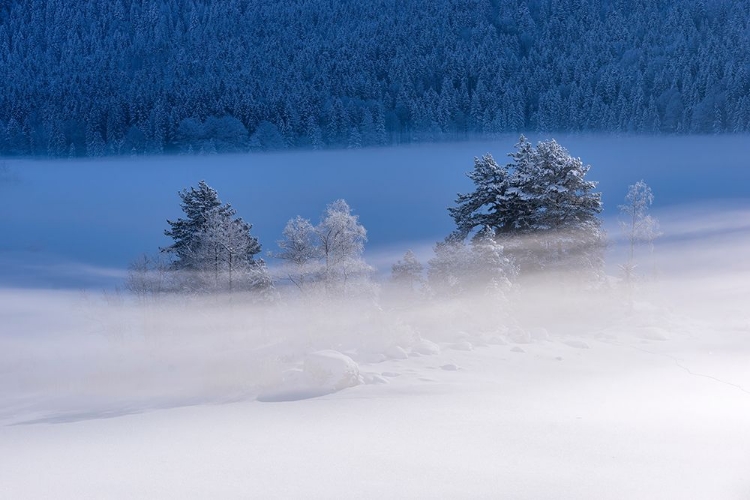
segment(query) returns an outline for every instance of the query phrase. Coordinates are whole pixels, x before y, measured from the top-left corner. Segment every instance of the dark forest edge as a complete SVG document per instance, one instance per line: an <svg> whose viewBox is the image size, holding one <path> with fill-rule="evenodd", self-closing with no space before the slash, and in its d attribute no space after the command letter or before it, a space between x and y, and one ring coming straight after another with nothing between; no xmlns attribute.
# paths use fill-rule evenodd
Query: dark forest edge
<svg viewBox="0 0 750 500"><path fill-rule="evenodd" d="M555 0L394 1L352 2L230 0L210 3L194 0L81 0L8 3L0 9L0 64L7 71L0 94L0 154L11 156L85 156L357 147L456 139L512 132L615 132L671 134L741 133L750 130L750 3L729 1Z"/></svg>

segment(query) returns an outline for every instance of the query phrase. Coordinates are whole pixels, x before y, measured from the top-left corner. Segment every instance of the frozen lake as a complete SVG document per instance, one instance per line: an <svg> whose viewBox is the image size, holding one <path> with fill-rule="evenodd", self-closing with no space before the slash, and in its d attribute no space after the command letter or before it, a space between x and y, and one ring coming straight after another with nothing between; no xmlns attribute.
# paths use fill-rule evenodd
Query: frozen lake
<svg viewBox="0 0 750 500"><path fill-rule="evenodd" d="M510 135L497 140L401 146L378 149L186 157L182 156L59 160L5 159L0 189L0 285L52 288L108 287L119 284L128 263L144 252L151 254L170 242L163 234L167 219L181 217L177 192L204 179L250 223L265 252L274 251L285 222L298 214L316 221L327 203L345 197L368 231L369 241L366 256L375 267L385 270L410 247L427 260L431 245L453 229L445 207L452 206L456 193L472 188L464 174L472 168L473 157L489 153L502 163L518 138ZM646 137L635 136L531 135L533 142L553 138L592 167L588 177L599 182L611 235L617 237L614 219L628 186L642 178L652 187L656 198L653 209L657 215L688 205L702 212L719 203L722 207L750 204L750 136ZM668 215L661 220L664 232L669 237Z"/></svg>

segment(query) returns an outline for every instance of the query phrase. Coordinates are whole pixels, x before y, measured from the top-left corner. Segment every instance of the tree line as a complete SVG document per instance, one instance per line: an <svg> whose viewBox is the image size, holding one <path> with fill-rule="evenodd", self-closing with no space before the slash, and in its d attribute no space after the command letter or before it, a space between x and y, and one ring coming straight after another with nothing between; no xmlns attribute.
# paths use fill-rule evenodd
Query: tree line
<svg viewBox="0 0 750 500"><path fill-rule="evenodd" d="M411 297L456 297L475 292L502 298L520 278L560 276L591 284L604 283L604 250L607 243L600 216L602 209L601 193L596 191L596 182L587 179L590 168L554 140L540 142L535 146L522 135L506 164L500 164L490 155L475 158L469 177L474 183L473 191L458 195L448 212L455 222L455 230L434 246L434 254L425 267L411 250L392 266L389 286ZM376 298L378 287L372 279L374 270L362 257L368 233L344 199L329 203L317 224L298 215L288 221L277 244L278 250L268 254L279 261L278 272L271 273L261 255L261 244L251 233L252 227L203 180L197 186L178 192L184 217L169 221L165 234L173 241L155 258L142 257L131 265L126 287L143 301L164 294L246 294L258 301L274 301L280 294L282 280L306 298ZM624 280L630 285L635 276L635 248L641 244L651 244L660 234L657 221L648 212L654 196L646 183L641 180L630 187L621 208L621 226L629 244L628 259L621 267Z"/></svg>
<svg viewBox="0 0 750 500"><path fill-rule="evenodd" d="M0 97L0 155L90 156L174 152L223 152L290 148L357 147L404 142L462 138L472 134L530 131L569 131L661 133L748 132L750 121L750 3L725 0L468 0L375 0L364 2L229 0L50 0L39 2L12 0L0 3L0 64L4 75Z"/></svg>

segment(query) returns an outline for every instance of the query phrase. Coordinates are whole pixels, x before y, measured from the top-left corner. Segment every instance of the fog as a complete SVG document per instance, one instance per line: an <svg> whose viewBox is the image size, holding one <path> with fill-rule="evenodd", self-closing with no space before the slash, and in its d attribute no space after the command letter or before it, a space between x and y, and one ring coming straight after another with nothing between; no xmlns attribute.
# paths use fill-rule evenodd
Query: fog
<svg viewBox="0 0 750 500"><path fill-rule="evenodd" d="M152 254L170 242L163 234L167 221L181 216L177 192L204 179L253 226L252 233L259 238L264 254L275 249L286 221L298 215L316 221L328 203L344 197L369 233L365 258L386 273L395 260L383 257L388 253L399 258L412 245L424 250L419 256L429 257L431 246L454 228L445 208L452 205L457 193L471 190L471 182L464 174L472 169L473 158L490 152L499 163L505 162L519 136L509 135L490 140L339 151L296 151L262 154L50 160L2 159L6 174L0 178L0 284L16 287L110 289L121 284L128 264L143 253ZM592 167L587 177L596 181L604 203L604 217L611 239L620 237L615 218L629 186L643 178L654 191L654 213L697 204L733 203L747 208L750 177L745 160L750 154L750 141L746 135L650 137L646 136L531 134L531 142L553 138Z"/></svg>
<svg viewBox="0 0 750 500"><path fill-rule="evenodd" d="M234 184L230 173L249 157L223 157L216 171L205 168L218 158L147 159L132 173L128 161L82 162L10 162L0 207L0 491L9 498L392 497L637 498L748 498L750 397L750 212L745 183L748 173L737 164L747 143L727 137L707 168L697 149L710 140L609 138L602 144L582 136L559 142L589 163L605 197L604 223L609 237L603 277L590 282L576 273L521 275L510 287L467 289L450 297L402 289L390 282L389 267L411 248L424 265L433 255L432 248L451 228L445 209L458 191L464 191L472 156L489 150L499 158L513 146L509 143L334 153L261 155L269 176L248 199L240 195L254 178L250 169ZM313 287L302 294L270 260L278 291L274 300L262 301L254 294L134 296L122 290L128 261L163 244L164 219L179 216L176 191L205 178L252 223L266 250L273 250L284 222L297 213L315 219L328 201L345 196L369 233L366 261L378 269L371 285L339 297ZM628 245L617 224L616 208L630 183L644 177L657 197L652 211L664 235L635 251L635 279L625 280L621 267L627 261ZM432 160L394 184L348 171L344 164L386 161L394 174L429 151ZM316 158L321 169L283 190L276 184L304 166L279 171L293 159ZM633 145L672 146L648 163L646 153ZM106 193L104 180L118 186Z"/></svg>
<svg viewBox="0 0 750 500"><path fill-rule="evenodd" d="M145 411L155 408L253 399L284 384L284 373L301 365L308 353L331 348L376 371L378 362L388 359L388 350L396 345L409 354L422 339L446 348L461 342L495 348L519 345L580 343L615 342L638 346L645 341L659 341L659 349L668 354L672 342L679 351L688 345L698 357L706 345L716 345L712 368L720 379L723 371L731 372L726 381L750 391L750 371L732 372L731 364L721 367L721 351L736 356L750 354L750 258L750 211L737 208L709 210L705 205L699 210L674 210L661 216L670 234L652 250L638 249L638 276L630 284L614 273L594 284L559 274L523 278L498 295L479 289L448 298L401 290L385 279L359 298L325 297L321 290L302 294L278 276L278 300L260 304L254 295L166 296L140 301L126 293L36 290L7 288L0 291L0 315L3 319L0 352L1 415L14 422L72 420Z"/></svg>

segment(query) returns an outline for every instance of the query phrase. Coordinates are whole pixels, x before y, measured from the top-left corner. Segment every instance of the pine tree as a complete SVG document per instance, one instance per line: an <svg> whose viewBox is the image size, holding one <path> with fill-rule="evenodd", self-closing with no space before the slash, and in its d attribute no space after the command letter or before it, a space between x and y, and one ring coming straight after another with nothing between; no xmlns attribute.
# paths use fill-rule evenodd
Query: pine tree
<svg viewBox="0 0 750 500"><path fill-rule="evenodd" d="M171 269L181 274L183 287L191 291L224 291L249 290L268 286L267 272L263 260L256 260L255 256L260 252L261 246L257 239L249 234L252 226L236 215L236 211L228 204L222 204L216 191L200 180L197 189L192 187L179 193L182 202L181 207L187 218L168 222L171 228L165 231L165 235L173 239L174 243L161 251L174 255Z"/></svg>
<svg viewBox="0 0 750 500"><path fill-rule="evenodd" d="M435 257L428 262L428 282L431 292L437 296L448 297L456 297L467 291L465 278L468 273L469 264L471 260L469 252L463 240L454 236L450 236L443 241L436 243L434 249Z"/></svg>
<svg viewBox="0 0 750 500"><path fill-rule="evenodd" d="M476 186L473 192L457 195L456 206L448 209L456 224L455 238L462 239L479 230L492 231L496 240L502 242L524 271L530 271L572 265L597 269L601 267L601 252L604 236L598 216L602 209L601 194L593 192L597 183L585 180L590 167L573 157L554 140L541 142L535 147L522 135L514 153L509 154L512 163L501 167L488 155L475 160L474 170L468 174Z"/></svg>
<svg viewBox="0 0 750 500"><path fill-rule="evenodd" d="M410 292L415 292L423 282L423 267L411 250L408 250L402 259L395 263L392 267L391 279L400 289Z"/></svg>
<svg viewBox="0 0 750 500"><path fill-rule="evenodd" d="M175 256L173 267L177 269L189 269L194 267L193 256L198 251L199 239L199 234L205 229L210 215L214 209L222 210L222 204L216 191L207 185L205 181L201 179L197 188L191 187L178 193L181 199L181 209L188 218L184 219L180 218L175 221L166 220L170 228L163 233L174 240L173 244L161 250Z"/></svg>

